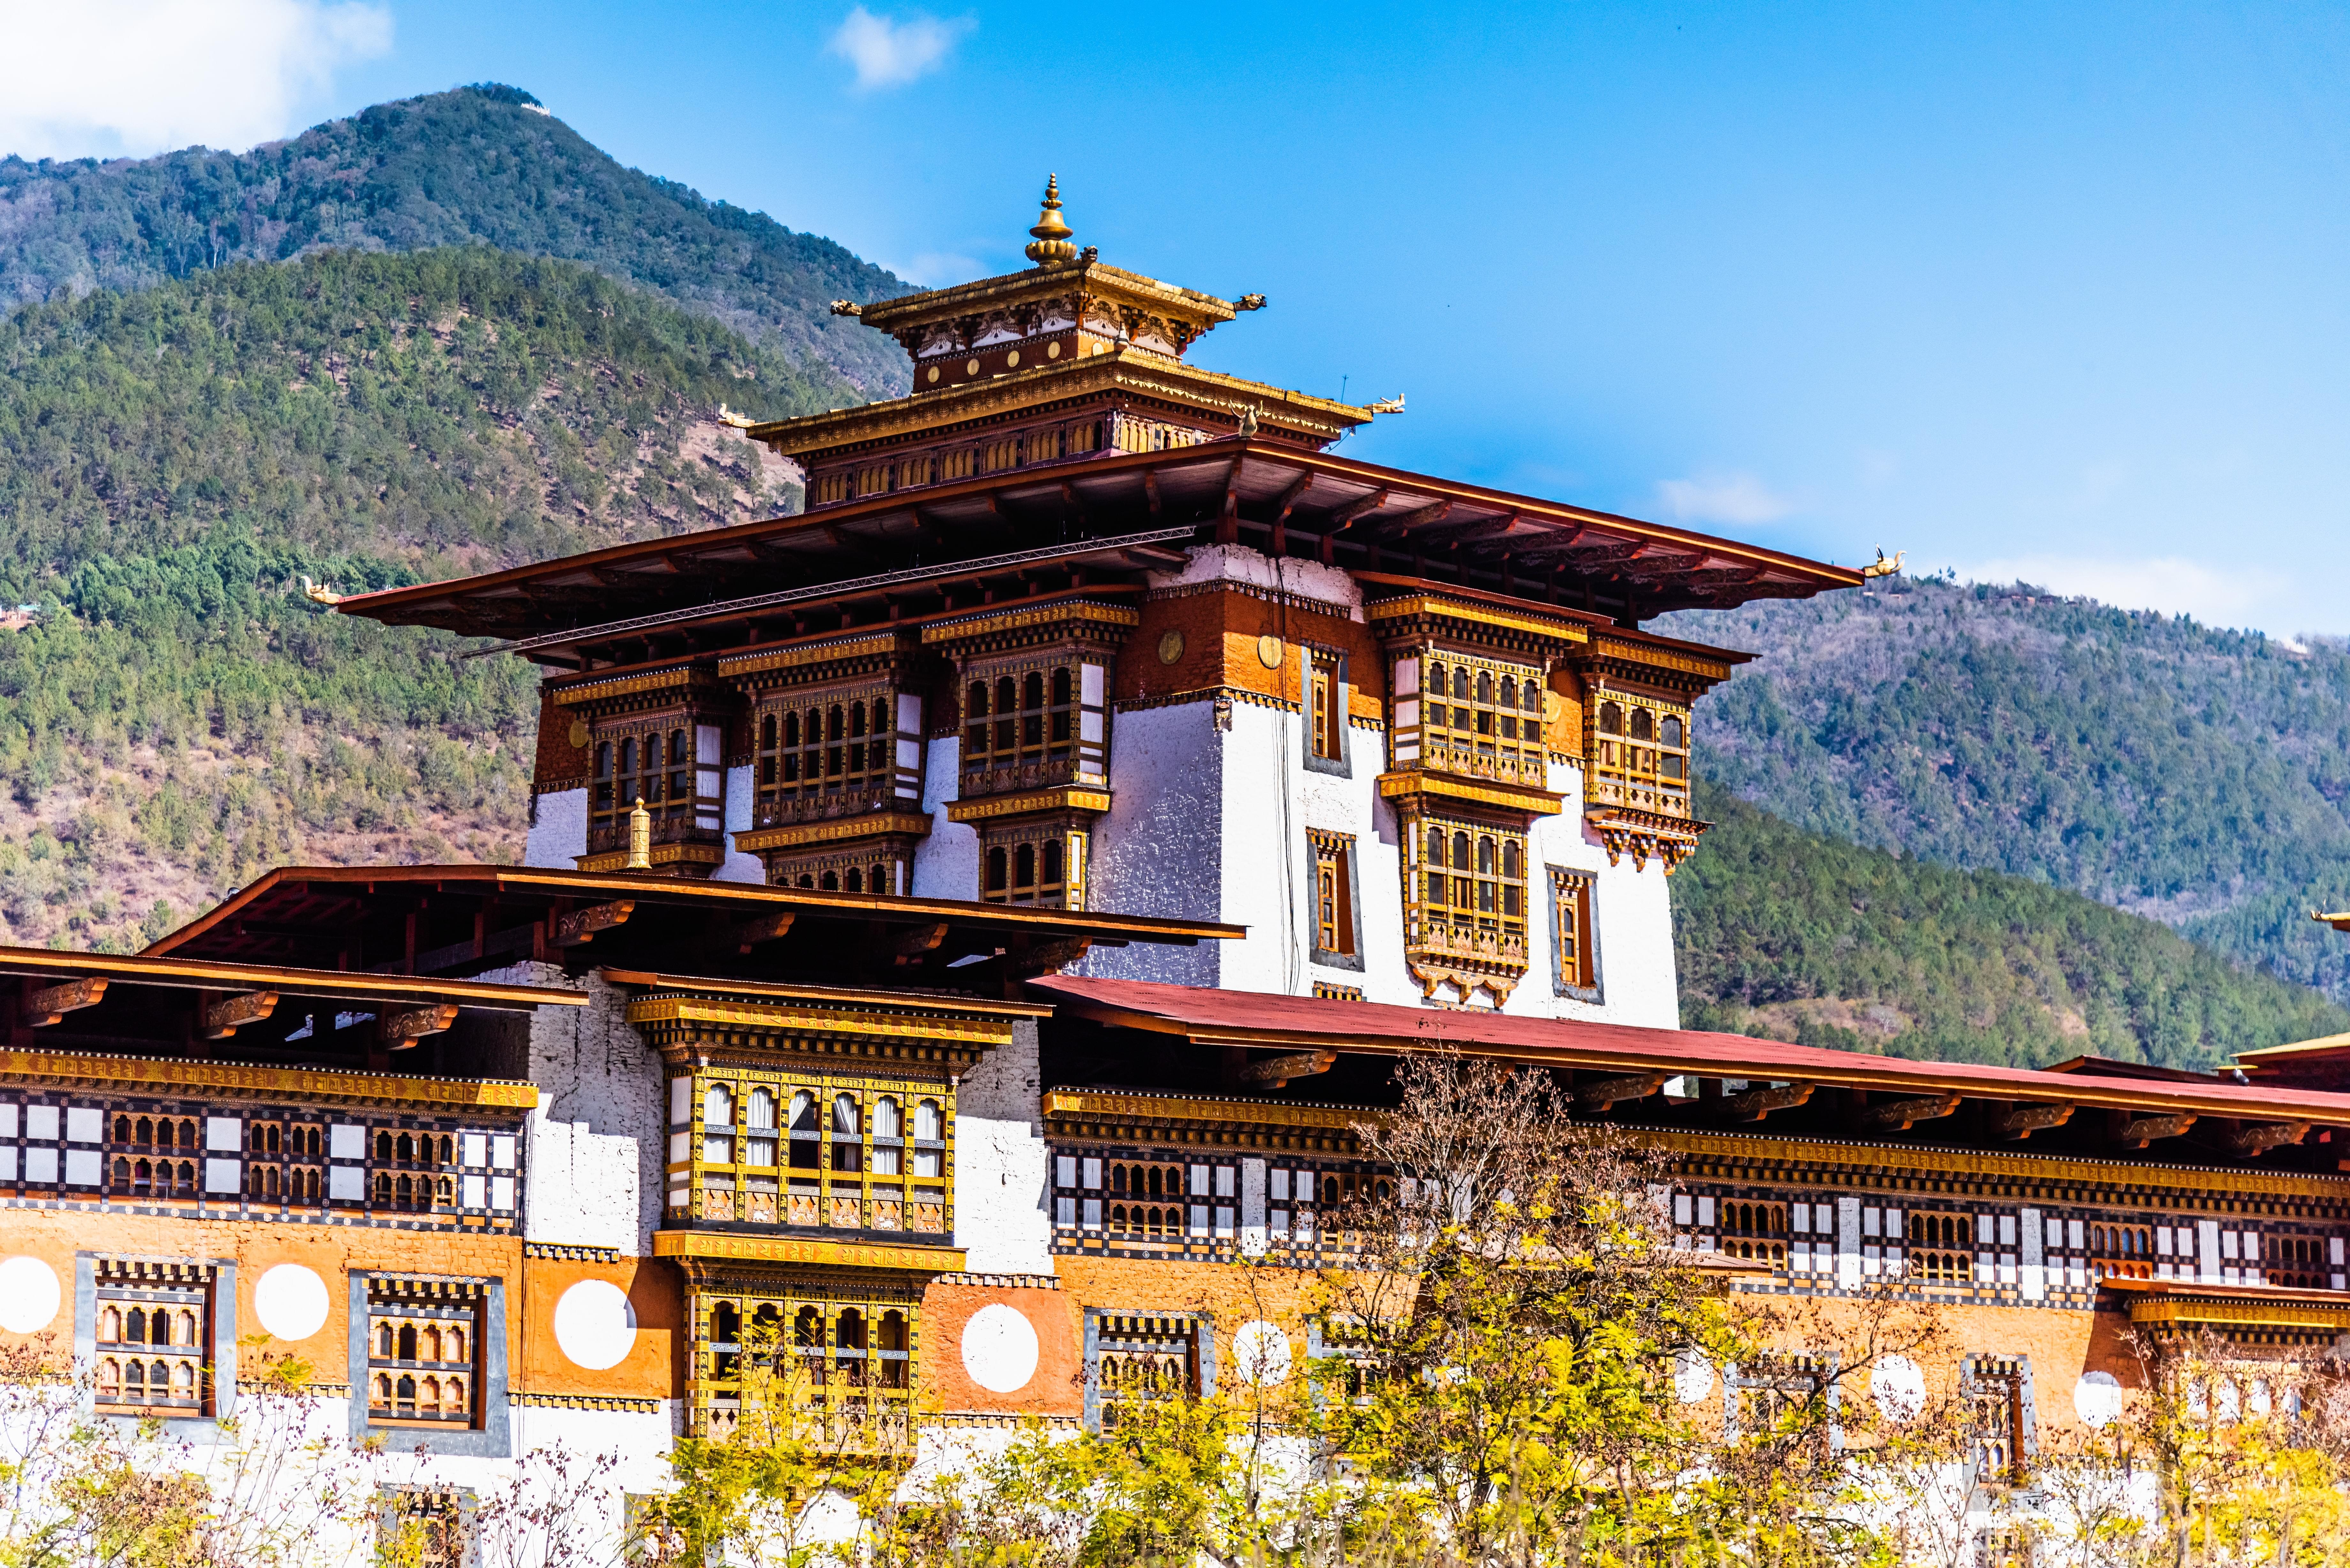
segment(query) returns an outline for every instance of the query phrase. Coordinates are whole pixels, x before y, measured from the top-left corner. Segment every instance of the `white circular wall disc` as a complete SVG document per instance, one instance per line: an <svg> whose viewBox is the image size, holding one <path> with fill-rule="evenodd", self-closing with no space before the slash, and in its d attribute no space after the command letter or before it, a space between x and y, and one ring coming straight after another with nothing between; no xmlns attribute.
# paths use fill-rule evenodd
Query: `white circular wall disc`
<svg viewBox="0 0 2350 1568"><path fill-rule="evenodd" d="M254 1308L262 1326L276 1340L299 1343L317 1334L328 1320L330 1305L328 1290L323 1278L317 1272L297 1263L280 1263L265 1272L255 1285Z"/></svg>
<svg viewBox="0 0 2350 1568"><path fill-rule="evenodd" d="M966 1372L978 1386L995 1393L1013 1393L1026 1386L1034 1376L1039 1360L1039 1341L1034 1326L1021 1311L998 1302L983 1307L966 1322L960 1348Z"/></svg>
<svg viewBox="0 0 2350 1568"><path fill-rule="evenodd" d="M58 1312L62 1299L61 1284L55 1271L44 1261L21 1254L0 1261L0 1328L14 1334L29 1334L47 1327Z"/></svg>
<svg viewBox="0 0 2350 1568"><path fill-rule="evenodd" d="M559 1348L572 1363L587 1370L606 1370L618 1365L630 1354L637 1336L637 1324L630 1302L619 1286L603 1280L584 1280L568 1286L555 1308L553 1327Z"/></svg>

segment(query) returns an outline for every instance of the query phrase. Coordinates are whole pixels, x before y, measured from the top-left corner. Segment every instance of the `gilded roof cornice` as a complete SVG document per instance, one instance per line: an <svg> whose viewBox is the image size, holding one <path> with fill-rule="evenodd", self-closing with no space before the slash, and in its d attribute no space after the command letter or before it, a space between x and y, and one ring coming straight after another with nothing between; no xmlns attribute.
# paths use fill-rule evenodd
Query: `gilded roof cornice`
<svg viewBox="0 0 2350 1568"><path fill-rule="evenodd" d="M1224 299L1097 262L1042 266L864 305L858 317L868 326L894 335L913 327L1064 295L1140 306L1186 319L1202 332L1236 317L1233 305Z"/></svg>
<svg viewBox="0 0 2350 1568"><path fill-rule="evenodd" d="M1236 421L1244 410L1254 410L1262 424L1295 430L1322 441L1335 441L1373 418L1366 409L1199 368L1129 345L1061 363L1052 363L944 389L750 427L746 433L784 455L808 458L858 444L947 433L951 430L1060 401L1122 393L1154 398Z"/></svg>

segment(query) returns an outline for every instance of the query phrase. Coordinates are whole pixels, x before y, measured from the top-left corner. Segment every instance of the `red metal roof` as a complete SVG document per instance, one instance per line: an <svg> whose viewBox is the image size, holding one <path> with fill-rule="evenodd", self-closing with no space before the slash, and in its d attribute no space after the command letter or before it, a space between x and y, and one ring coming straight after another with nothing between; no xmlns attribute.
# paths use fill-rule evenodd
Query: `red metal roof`
<svg viewBox="0 0 2350 1568"><path fill-rule="evenodd" d="M1181 1034L1202 1043L1269 1048L1315 1046L1381 1054L1452 1048L1467 1054L1575 1067L1657 1071L1960 1095L1990 1099L2059 1102L2226 1116L2279 1116L2350 1126L2350 1095L2201 1081L2179 1082L1897 1058L1718 1033L1658 1029L1577 1020L1557 1020L1054 974L1027 981L1030 992L1070 1012L1103 1023Z"/></svg>

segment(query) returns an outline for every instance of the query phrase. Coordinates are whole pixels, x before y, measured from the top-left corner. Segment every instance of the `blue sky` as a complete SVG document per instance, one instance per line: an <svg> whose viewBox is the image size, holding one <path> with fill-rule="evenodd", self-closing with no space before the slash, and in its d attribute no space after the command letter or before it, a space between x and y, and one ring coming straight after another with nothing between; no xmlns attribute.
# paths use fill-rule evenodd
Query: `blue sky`
<svg viewBox="0 0 2350 1568"><path fill-rule="evenodd" d="M519 84L619 159L818 233L927 284L1014 267L1045 171L1059 171L1078 237L1113 262L1190 286L1273 299L1194 351L1209 366L1356 400L1406 392L1409 410L1348 442L1349 453L1749 537L1846 562L1902 547L1913 566L2010 577L2276 631L2350 634L2350 314L2344 293L2350 173L2350 11L2339 6L1379 5L1172 9L1004 4L699 5L213 0L203 33L244 77L189 97L169 58L148 76L114 44L48 53L43 106L0 64L0 140L57 154L249 142L375 101L483 78ZM14 26L71 29L31 5Z"/></svg>

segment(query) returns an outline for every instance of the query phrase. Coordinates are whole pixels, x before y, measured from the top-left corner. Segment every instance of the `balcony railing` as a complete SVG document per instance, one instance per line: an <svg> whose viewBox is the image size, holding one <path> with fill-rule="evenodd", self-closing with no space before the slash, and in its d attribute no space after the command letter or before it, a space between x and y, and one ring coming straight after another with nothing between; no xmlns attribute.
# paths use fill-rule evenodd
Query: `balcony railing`
<svg viewBox="0 0 2350 1568"><path fill-rule="evenodd" d="M1676 783L1652 782L1592 770L1585 786L1586 806L1610 806L1686 819L1692 815L1687 785Z"/></svg>
<svg viewBox="0 0 2350 1568"><path fill-rule="evenodd" d="M1418 765L1423 771L1541 789L1548 788L1547 760L1544 753L1492 751L1450 744L1432 739L1423 743Z"/></svg>
<svg viewBox="0 0 2350 1568"><path fill-rule="evenodd" d="M894 804L897 798L889 785L873 785L840 790L812 789L803 794L760 798L754 809L754 826L762 828L840 819L883 811Z"/></svg>
<svg viewBox="0 0 2350 1568"><path fill-rule="evenodd" d="M1528 944L1523 934L1466 930L1445 924L1428 924L1407 939L1407 959L1501 970L1523 971L1528 963Z"/></svg>
<svg viewBox="0 0 2350 1568"><path fill-rule="evenodd" d="M651 822L650 844L653 846L687 844L723 846L725 835L721 827L698 826L694 815L657 818ZM625 850L629 847L629 823L624 815L619 821L590 826L586 848L590 855Z"/></svg>
<svg viewBox="0 0 2350 1568"><path fill-rule="evenodd" d="M965 798L1054 787L1072 782L1076 775L1076 761L1073 756L963 769L960 775L960 794Z"/></svg>

